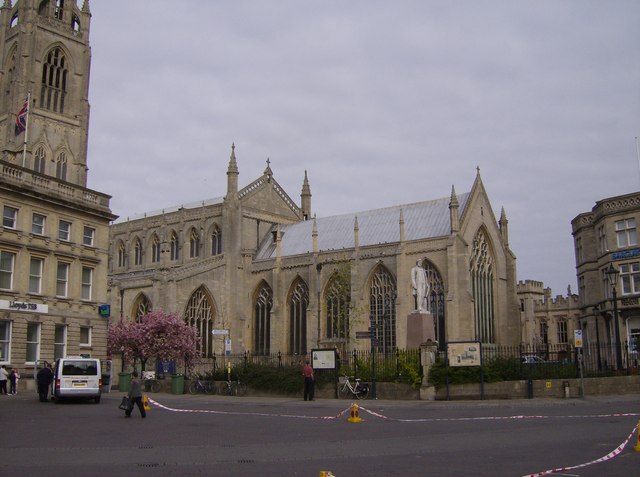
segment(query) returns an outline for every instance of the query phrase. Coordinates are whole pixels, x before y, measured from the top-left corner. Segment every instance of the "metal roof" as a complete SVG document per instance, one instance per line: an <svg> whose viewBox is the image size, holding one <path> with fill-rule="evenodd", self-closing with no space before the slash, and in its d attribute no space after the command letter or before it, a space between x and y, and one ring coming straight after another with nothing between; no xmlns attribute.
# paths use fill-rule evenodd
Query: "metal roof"
<svg viewBox="0 0 640 477"><path fill-rule="evenodd" d="M404 219L404 239L409 241L450 235L450 220L449 209L450 197L434 200L321 218L317 218L318 246L320 251L340 250L354 248L354 229L357 218L359 246L366 246L400 242L400 217L401 211ZM313 219L302 222L280 226L281 236L281 256L287 256L304 254L313 252ZM275 244L269 239L261 246L256 259L266 259L275 257ZM457 195L459 204L459 212L462 217L470 193Z"/></svg>

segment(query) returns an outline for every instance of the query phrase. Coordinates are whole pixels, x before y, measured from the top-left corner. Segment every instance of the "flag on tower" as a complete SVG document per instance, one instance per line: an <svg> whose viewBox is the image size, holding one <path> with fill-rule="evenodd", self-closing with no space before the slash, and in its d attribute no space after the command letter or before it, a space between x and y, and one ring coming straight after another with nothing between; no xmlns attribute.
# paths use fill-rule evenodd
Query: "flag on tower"
<svg viewBox="0 0 640 477"><path fill-rule="evenodd" d="M27 96L23 106L17 115L15 125L15 134L16 136L26 130L27 117L29 109L29 97Z"/></svg>

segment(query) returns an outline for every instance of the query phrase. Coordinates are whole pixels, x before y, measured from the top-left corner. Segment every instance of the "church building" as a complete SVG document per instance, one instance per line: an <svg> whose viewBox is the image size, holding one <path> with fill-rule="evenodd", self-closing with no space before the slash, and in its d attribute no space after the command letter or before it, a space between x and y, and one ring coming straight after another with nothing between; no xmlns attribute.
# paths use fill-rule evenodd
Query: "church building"
<svg viewBox="0 0 640 477"><path fill-rule="evenodd" d="M276 353L304 355L314 348L335 348L343 352L370 347L370 340L356 338L358 333L371 331L381 352L418 346L425 337L437 341L442 349L446 342L477 340L486 346L520 344L520 319L516 285L516 260L508 244L508 223L504 209L497 220L478 172L468 192L458 194L453 187L448 197L320 218L313 212L311 187L305 170L298 205L276 180L269 160L262 176L239 188L239 165L233 145L227 168L227 189L224 196L119 221L111 226L109 283L112 314L131 321L153 308L180 314L199 331L199 348L204 358L227 352L260 355ZM423 268L426 280L425 310L419 311L411 278L415 264ZM415 339L412 323L417 314L427 334Z"/></svg>

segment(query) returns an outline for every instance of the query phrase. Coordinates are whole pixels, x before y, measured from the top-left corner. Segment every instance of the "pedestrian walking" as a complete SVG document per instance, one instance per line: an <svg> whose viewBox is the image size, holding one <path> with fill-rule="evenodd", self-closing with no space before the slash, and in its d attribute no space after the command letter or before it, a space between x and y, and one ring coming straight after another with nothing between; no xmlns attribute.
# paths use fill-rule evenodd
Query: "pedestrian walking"
<svg viewBox="0 0 640 477"><path fill-rule="evenodd" d="M0 394L8 394L7 391L7 387L8 373L4 364L0 368Z"/></svg>
<svg viewBox="0 0 640 477"><path fill-rule="evenodd" d="M13 367L9 376L10 384L10 394L12 395L16 395L17 393L18 382L20 378L20 375L17 369L14 368Z"/></svg>
<svg viewBox="0 0 640 477"><path fill-rule="evenodd" d="M36 377L39 397L40 402L48 402L48 396L50 387L53 380L53 374L50 363L45 363L45 366L39 370Z"/></svg>
<svg viewBox="0 0 640 477"><path fill-rule="evenodd" d="M141 383L138 378L138 374L135 370L132 374L132 379L130 385L130 389L128 394L129 400L129 408L125 412L125 417L130 417L134 407L134 403L138 408L142 418L146 418L146 412L144 408L144 404L142 398L143 397L142 392Z"/></svg>
<svg viewBox="0 0 640 477"><path fill-rule="evenodd" d="M310 364L308 359L303 367L302 374L304 378L304 400L307 401L307 400L312 401L314 400L314 374L313 369Z"/></svg>

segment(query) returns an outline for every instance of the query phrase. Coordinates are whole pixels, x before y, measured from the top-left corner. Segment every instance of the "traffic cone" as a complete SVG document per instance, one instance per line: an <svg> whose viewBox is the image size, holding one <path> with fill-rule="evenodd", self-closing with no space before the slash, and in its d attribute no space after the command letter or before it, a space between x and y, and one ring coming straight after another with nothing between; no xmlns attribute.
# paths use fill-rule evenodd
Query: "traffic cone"
<svg viewBox="0 0 640 477"><path fill-rule="evenodd" d="M319 477L335 477L334 474L330 471L320 471Z"/></svg>
<svg viewBox="0 0 640 477"><path fill-rule="evenodd" d="M143 406L145 410L146 411L152 410L149 404L148 396L145 393L143 396Z"/></svg>
<svg viewBox="0 0 640 477"><path fill-rule="evenodd" d="M633 448L636 452L640 452L640 421L638 422L637 431L637 444Z"/></svg>
<svg viewBox="0 0 640 477"><path fill-rule="evenodd" d="M350 413L350 417L348 418L348 422L357 423L363 421L363 419L359 417L358 406L357 404L353 403L351 409Z"/></svg>

